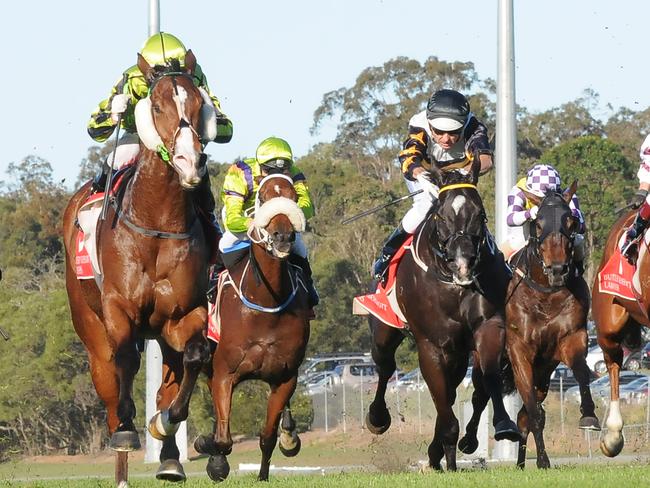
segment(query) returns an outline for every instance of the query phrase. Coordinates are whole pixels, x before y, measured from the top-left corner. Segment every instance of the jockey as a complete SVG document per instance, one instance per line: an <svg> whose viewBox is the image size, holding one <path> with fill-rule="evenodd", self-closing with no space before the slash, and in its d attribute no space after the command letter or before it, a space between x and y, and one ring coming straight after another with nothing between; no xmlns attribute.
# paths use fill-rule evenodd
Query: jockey
<svg viewBox="0 0 650 488"><path fill-rule="evenodd" d="M640 150L641 163L637 175L640 183L637 191L634 195L630 206L638 211L632 224L627 230L625 240L621 248L623 255L629 260L633 260L636 253L637 247L634 241L643 234L650 221L650 196L648 192L650 188L650 134L645 139Z"/></svg>
<svg viewBox="0 0 650 488"><path fill-rule="evenodd" d="M238 161L230 166L226 174L221 195L223 205L222 216L225 231L219 245L221 252L225 254L237 250L238 245L250 240L247 233L254 219L247 212L254 207L261 178L273 174L281 173L291 177L298 197L297 203L307 220L311 218L315 212L304 174L294 163L291 147L285 140L275 137L269 137L260 143L256 151L256 157ZM319 303L319 297L313 285L312 272L307 258L308 253L300 232L296 236L289 259L292 263L301 267L310 298L311 308Z"/></svg>
<svg viewBox="0 0 650 488"><path fill-rule="evenodd" d="M115 151L107 159L108 170L116 170L137 161L140 149L140 142L136 130L134 111L137 102L149 95L149 83L136 65L127 69L112 89L109 97L101 102L91 116L88 126L88 132L91 138L98 142L105 142L114 131L121 115L121 126L122 132ZM153 67L174 67L183 70L187 50L178 38L168 33L161 32L153 35L145 42L139 54ZM211 93L201 67L197 64L193 76L194 84L201 90L205 103L212 103L216 111L216 136L213 140L218 143L226 143L231 140L233 131L232 122L221 111L219 100ZM222 235L214 216L215 202L211 191L208 171L195 192L195 201L206 218L212 221L212 227L205 230L210 234L217 234L208 236L208 241L214 243ZM103 191L106 183L106 172L103 168L93 179L92 192ZM203 140L204 145L211 141Z"/></svg>
<svg viewBox="0 0 650 488"><path fill-rule="evenodd" d="M402 170L409 192L425 190L413 198L413 203L398 226L384 243L381 253L374 265L373 272L375 279L382 280L391 258L405 241L409 235L413 234L426 217L438 194L438 187L431 182L430 171L433 164L441 171L457 171L468 173L475 158L480 158L480 174L486 173L493 166L492 151L489 145L486 127L470 111L469 103L464 95L454 90L442 89L433 93L425 110L410 118L407 138L399 155Z"/></svg>
<svg viewBox="0 0 650 488"><path fill-rule="evenodd" d="M501 249L507 261L514 255L527 244L529 230L524 224L536 219L538 208L527 196L525 192L543 198L547 190L561 191L561 177L555 168L548 164L539 163L533 166L527 173L526 177L521 178L510 191L508 195L507 219L508 231L507 240ZM574 249L573 260L579 274L583 273L584 249L584 233L585 227L584 218L580 209L577 195L574 194L569 204L572 214L579 222L579 229L574 238Z"/></svg>

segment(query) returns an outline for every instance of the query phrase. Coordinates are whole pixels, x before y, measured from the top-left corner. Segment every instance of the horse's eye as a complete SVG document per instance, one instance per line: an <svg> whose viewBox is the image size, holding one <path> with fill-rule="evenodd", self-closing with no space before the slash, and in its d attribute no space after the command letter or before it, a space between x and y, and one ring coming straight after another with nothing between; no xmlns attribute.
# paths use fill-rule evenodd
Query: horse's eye
<svg viewBox="0 0 650 488"><path fill-rule="evenodd" d="M162 112L162 111L159 106L160 105L154 104L152 107L153 111L157 114L161 114Z"/></svg>

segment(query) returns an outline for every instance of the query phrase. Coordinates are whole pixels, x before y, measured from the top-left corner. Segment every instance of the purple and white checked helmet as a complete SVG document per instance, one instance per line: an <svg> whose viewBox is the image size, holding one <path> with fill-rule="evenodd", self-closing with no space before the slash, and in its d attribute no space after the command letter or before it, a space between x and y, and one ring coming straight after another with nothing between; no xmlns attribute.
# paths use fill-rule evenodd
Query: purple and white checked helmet
<svg viewBox="0 0 650 488"><path fill-rule="evenodd" d="M547 189L558 191L561 189L561 179L557 170L550 165L546 164L537 164L527 172L526 186L527 190L537 196L544 197Z"/></svg>

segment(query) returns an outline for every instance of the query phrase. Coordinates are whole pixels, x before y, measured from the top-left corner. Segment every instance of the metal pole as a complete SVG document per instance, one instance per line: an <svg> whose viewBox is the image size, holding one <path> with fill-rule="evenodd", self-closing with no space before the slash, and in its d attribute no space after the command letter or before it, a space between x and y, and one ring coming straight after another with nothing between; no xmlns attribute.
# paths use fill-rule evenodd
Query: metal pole
<svg viewBox="0 0 650 488"><path fill-rule="evenodd" d="M420 382L421 378L420 374L420 370L418 370L417 377L417 387L418 409L418 433L422 435L422 422L421 401L421 386Z"/></svg>
<svg viewBox="0 0 650 488"><path fill-rule="evenodd" d="M361 428L363 431L364 427L364 417L363 386L363 367L360 367L361 375L360 380L361 380L359 389L360 397L360 410L361 414L360 418Z"/></svg>
<svg viewBox="0 0 650 488"><path fill-rule="evenodd" d="M149 14L148 33L149 37L159 32L160 32L160 7L159 0L149 0Z"/></svg>
<svg viewBox="0 0 650 488"><path fill-rule="evenodd" d="M647 385L646 398L647 402L646 409L646 429L645 440L647 444L650 436L650 377L648 377Z"/></svg>
<svg viewBox="0 0 650 488"><path fill-rule="evenodd" d="M342 391L343 409L343 432L346 433L347 431L347 421L346 400L346 392L345 383L343 382L341 383L342 387Z"/></svg>
<svg viewBox="0 0 650 488"><path fill-rule="evenodd" d="M328 386L330 385L325 385L324 394L324 406L325 426L325 432L327 433L329 432L328 419L328 403L327 398ZM327 383L330 383L329 379Z"/></svg>
<svg viewBox="0 0 650 488"><path fill-rule="evenodd" d="M399 382L398 371L396 370L394 374L395 376L395 380L396 402L396 406L398 421L398 430L400 434L402 431L402 425L400 411L400 405L399 386Z"/></svg>
<svg viewBox="0 0 650 488"><path fill-rule="evenodd" d="M497 51L497 104L496 127L495 176L495 227L497 243L502 243L506 240L507 232L506 214L507 210L507 194L516 181L517 169L515 101L515 66L514 43L514 23L513 0L498 0ZM493 457L500 460L510 460L516 458L516 444L509 441L498 441L495 446ZM504 400L506 409L511 417L516 416L521 404L520 400L518 395L508 395Z"/></svg>
<svg viewBox="0 0 650 488"><path fill-rule="evenodd" d="M562 374L560 374L560 429L562 433L563 436L564 434L564 384L562 378Z"/></svg>

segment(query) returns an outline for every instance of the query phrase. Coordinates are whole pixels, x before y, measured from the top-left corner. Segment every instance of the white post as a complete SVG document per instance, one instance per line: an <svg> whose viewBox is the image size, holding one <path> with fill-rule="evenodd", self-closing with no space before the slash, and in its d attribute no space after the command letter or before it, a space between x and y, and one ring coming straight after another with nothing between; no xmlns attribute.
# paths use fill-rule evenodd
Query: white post
<svg viewBox="0 0 650 488"><path fill-rule="evenodd" d="M157 392L162 382L162 358L160 348L158 344L155 340L146 340L146 348L145 370L146 380L146 417L145 421L147 425L149 420L154 415L157 410L156 402ZM148 7L148 35L151 36L160 31L160 7L159 0L149 0ZM145 442L145 462L159 462L159 457L162 446L162 442L155 439L149 434L148 429L145 428L146 435ZM187 427L186 422L182 422L176 434L176 440L180 453L180 462L187 461L188 457L187 452Z"/></svg>
<svg viewBox="0 0 650 488"><path fill-rule="evenodd" d="M496 240L500 244L506 240L507 232L506 214L507 210L507 194L516 181L517 169L515 100L515 73L513 0L498 0L497 52L497 101L495 167L495 220ZM493 458L501 460L510 460L516 458L517 444L509 441L500 441L495 444ZM522 402L515 393L504 398L506 409L511 418L515 418Z"/></svg>
<svg viewBox="0 0 650 488"><path fill-rule="evenodd" d="M646 399L647 402L646 407L646 432L645 437L646 443L648 442L650 435L650 377L648 377L646 394L647 392Z"/></svg>
<svg viewBox="0 0 650 488"><path fill-rule="evenodd" d="M345 383L343 382L341 383L342 389L343 413L343 432L346 433L347 431L347 421L346 400L346 392Z"/></svg>
<svg viewBox="0 0 650 488"><path fill-rule="evenodd" d="M329 432L328 423L328 403L327 398L328 386L330 385L326 385L324 389L324 404L325 428L325 432L327 433ZM327 382L331 384L331 379Z"/></svg>
<svg viewBox="0 0 650 488"><path fill-rule="evenodd" d="M360 418L361 428L363 431L364 427L364 412L363 391L363 381L364 383L363 377L364 379L363 372L363 367L360 367L361 374L360 377L360 385L359 389L360 397L360 410L361 414Z"/></svg>
<svg viewBox="0 0 650 488"><path fill-rule="evenodd" d="M395 381L396 401L396 405L398 424L398 430L400 434L402 432L402 428L401 415L400 416L401 410L400 406L399 386L399 382L398 371L396 370L394 374L395 376Z"/></svg>
<svg viewBox="0 0 650 488"><path fill-rule="evenodd" d="M418 370L417 379L417 387L418 409L418 433L422 435L422 425L421 402L421 381L420 370Z"/></svg>
<svg viewBox="0 0 650 488"><path fill-rule="evenodd" d="M564 401L563 380L563 376L560 372L560 410L561 430L561 434L564 435L565 433L564 409Z"/></svg>

